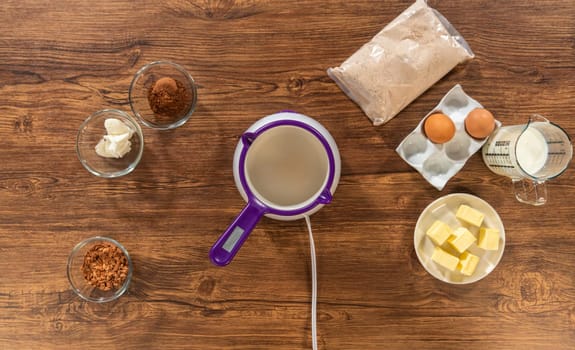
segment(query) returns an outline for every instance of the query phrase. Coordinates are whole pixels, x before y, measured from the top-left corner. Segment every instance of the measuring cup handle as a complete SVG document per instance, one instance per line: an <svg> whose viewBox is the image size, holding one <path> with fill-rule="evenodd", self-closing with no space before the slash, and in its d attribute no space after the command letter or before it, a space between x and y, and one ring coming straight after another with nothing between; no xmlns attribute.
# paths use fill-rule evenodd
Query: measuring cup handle
<svg viewBox="0 0 575 350"><path fill-rule="evenodd" d="M528 179L513 179L513 186L515 195L517 200L524 203L536 206L542 205L546 203L547 199L547 190L546 185L544 181L536 181Z"/></svg>
<svg viewBox="0 0 575 350"><path fill-rule="evenodd" d="M266 211L266 207L255 201L249 201L233 222L213 245L209 253L209 257L214 264L220 266L224 266L229 264L249 235Z"/></svg>

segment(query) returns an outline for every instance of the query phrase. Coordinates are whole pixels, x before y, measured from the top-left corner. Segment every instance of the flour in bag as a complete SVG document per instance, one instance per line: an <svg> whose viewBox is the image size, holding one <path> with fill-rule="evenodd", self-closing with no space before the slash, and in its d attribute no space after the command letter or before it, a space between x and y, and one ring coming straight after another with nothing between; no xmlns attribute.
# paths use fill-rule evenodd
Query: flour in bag
<svg viewBox="0 0 575 350"><path fill-rule="evenodd" d="M474 57L473 53L465 41L444 17L435 10L429 7L424 0L418 0L396 18L338 67L328 69L328 74L352 100L358 104L376 126L387 122L458 64Z"/></svg>

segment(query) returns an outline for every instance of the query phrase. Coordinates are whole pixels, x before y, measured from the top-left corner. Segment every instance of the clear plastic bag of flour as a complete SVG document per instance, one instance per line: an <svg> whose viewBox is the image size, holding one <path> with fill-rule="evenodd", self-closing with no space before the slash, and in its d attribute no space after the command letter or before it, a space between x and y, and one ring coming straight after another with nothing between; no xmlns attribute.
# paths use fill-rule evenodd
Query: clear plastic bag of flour
<svg viewBox="0 0 575 350"><path fill-rule="evenodd" d="M474 57L473 52L463 38L448 21L437 11L429 7L425 0L418 0L383 29L338 67L328 69L327 73L350 98L359 105L375 126L387 122L457 65Z"/></svg>

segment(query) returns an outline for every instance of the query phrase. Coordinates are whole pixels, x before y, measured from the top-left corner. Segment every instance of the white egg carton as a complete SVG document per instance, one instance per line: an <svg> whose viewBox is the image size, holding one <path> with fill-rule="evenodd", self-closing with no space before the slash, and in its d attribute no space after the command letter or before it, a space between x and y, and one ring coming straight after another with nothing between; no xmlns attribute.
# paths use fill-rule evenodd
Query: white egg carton
<svg viewBox="0 0 575 350"><path fill-rule="evenodd" d="M440 191L444 188L449 179L462 169L468 159L481 148L487 139L475 139L468 135L465 129L464 122L467 115L471 110L484 107L464 92L461 86L457 84L442 98L438 105L427 114L418 125L399 145L396 150L400 157L419 172L433 186ZM443 144L436 144L427 139L423 131L423 124L428 115L440 112L450 117L455 125L457 131L451 140ZM498 127L502 124L496 120L496 126Z"/></svg>

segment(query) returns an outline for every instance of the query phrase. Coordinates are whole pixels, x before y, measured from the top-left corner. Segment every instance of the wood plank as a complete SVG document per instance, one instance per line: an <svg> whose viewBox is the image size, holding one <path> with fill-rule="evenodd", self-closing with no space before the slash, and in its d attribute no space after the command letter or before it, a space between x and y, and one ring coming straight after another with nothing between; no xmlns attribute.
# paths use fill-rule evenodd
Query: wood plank
<svg viewBox="0 0 575 350"><path fill-rule="evenodd" d="M541 113L575 135L575 6L567 0L523 1L428 1L452 22L469 43L477 57L449 73L384 126L375 127L326 75L326 68L337 66L413 2L405 0L381 1L254 0L32 1L4 0L0 6L0 261L0 349L311 349L309 242L304 221L284 222L263 218L231 265L220 269L209 263L208 249L245 204L233 183L232 164L234 150L241 134L257 119L280 110L296 110L317 119L333 134L342 156L342 176L333 202L312 217L318 263L318 332L320 349L571 349L575 347L575 228L575 173L572 167L549 184L549 203L533 208L515 201L510 180L490 173L477 153L440 193L395 153L396 146L457 82L505 125L525 123L530 114ZM141 66L155 60L172 60L185 66L198 82L199 105L189 122L175 130L163 132L144 128L145 149L142 161L133 173L111 181L94 177L83 169L74 151L77 129L85 118L101 108L116 108L130 113L128 90L132 77ZM506 246L502 261L488 277L471 285L449 285L432 278L419 263L413 245L414 226L423 208L440 196L458 192L470 193L487 200L499 213L506 228ZM136 267L128 293L115 302L104 304L85 303L71 291L66 276L66 260L75 243L95 235L111 236L126 246Z"/></svg>

